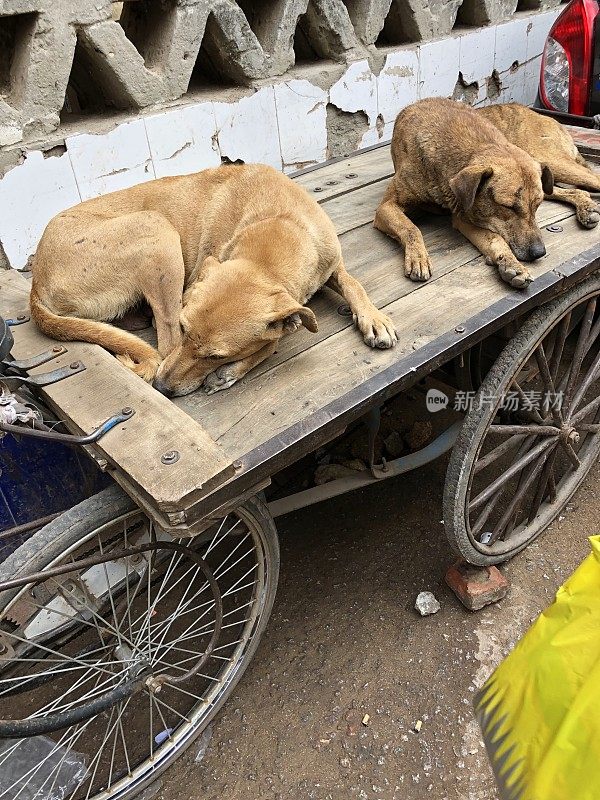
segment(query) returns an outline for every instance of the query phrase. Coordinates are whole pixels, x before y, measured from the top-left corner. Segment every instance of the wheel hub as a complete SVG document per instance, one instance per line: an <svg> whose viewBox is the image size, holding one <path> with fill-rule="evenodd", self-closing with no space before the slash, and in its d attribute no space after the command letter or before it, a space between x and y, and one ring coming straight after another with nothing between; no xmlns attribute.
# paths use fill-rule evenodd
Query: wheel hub
<svg viewBox="0 0 600 800"><path fill-rule="evenodd" d="M579 443L580 439L580 435L576 429L576 428L566 423L562 425L559 433L559 437L562 443L571 445Z"/></svg>
<svg viewBox="0 0 600 800"><path fill-rule="evenodd" d="M135 679L139 677L144 673L150 672L151 665L147 658L131 649L131 647L122 641L114 648L113 653L115 660L123 665L127 670L127 674L130 679Z"/></svg>

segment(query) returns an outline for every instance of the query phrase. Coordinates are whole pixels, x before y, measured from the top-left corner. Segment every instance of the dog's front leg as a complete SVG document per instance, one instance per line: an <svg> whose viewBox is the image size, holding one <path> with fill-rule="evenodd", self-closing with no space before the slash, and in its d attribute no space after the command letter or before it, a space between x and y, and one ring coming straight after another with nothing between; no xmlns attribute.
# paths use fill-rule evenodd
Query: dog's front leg
<svg viewBox="0 0 600 800"><path fill-rule="evenodd" d="M589 229L596 227L600 219L600 206L593 200L588 192L574 188L564 188L554 185L552 194L546 194L544 199L561 202L571 205L575 207L577 219L582 226Z"/></svg>
<svg viewBox="0 0 600 800"><path fill-rule="evenodd" d="M494 265L498 268L501 278L515 288L525 288L533 279L528 269L516 259L509 246L502 237L490 231L477 227L463 219L459 214L454 214L452 218L453 226L465 236L485 257L488 264Z"/></svg>
<svg viewBox="0 0 600 800"><path fill-rule="evenodd" d="M421 232L404 212L402 203L404 198L400 195L396 185L395 179L392 179L376 212L373 227L398 240L404 246L404 271L406 276L416 281L423 281L431 278L431 262Z"/></svg>
<svg viewBox="0 0 600 800"><path fill-rule="evenodd" d="M348 302L355 322L363 336L365 343L371 347L382 349L394 347L398 340L397 334L393 323L389 317L377 309L371 301L362 285L348 273L342 262L327 281L327 285L343 297Z"/></svg>
<svg viewBox="0 0 600 800"><path fill-rule="evenodd" d="M204 391L208 394L212 394L218 391L229 388L242 378L252 369L274 353L278 344L278 340L271 342L255 353L241 360L223 365L207 376L203 384Z"/></svg>

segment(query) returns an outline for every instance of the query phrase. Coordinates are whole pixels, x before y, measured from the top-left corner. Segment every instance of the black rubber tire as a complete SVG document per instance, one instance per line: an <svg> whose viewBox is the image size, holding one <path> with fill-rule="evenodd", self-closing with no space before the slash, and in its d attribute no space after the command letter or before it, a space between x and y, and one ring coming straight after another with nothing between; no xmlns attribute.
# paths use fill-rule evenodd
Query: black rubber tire
<svg viewBox="0 0 600 800"><path fill-rule="evenodd" d="M507 344L486 376L473 403L472 410L468 412L450 458L444 487L443 510L445 533L453 550L469 563L478 566L488 566L505 562L520 552L539 536L559 514L584 479L600 453L600 436L593 437L595 455L577 470L569 490L552 511L532 521L530 535L506 553L488 554L484 545L477 546L468 531L465 510L472 474L472 468L478 457L493 412L489 405L477 403L480 397L501 396L507 389L512 378L526 361L551 327L575 305L600 291L600 274L595 274L556 299L534 311L518 332Z"/></svg>
<svg viewBox="0 0 600 800"><path fill-rule="evenodd" d="M119 486L114 485L75 506L38 531L0 565L0 581L22 576L41 570L51 562L94 530L120 516L136 509L136 505ZM263 613L243 658L243 663L228 685L227 691L214 705L210 713L187 740L184 747L175 751L161 763L156 765L144 781L115 795L120 800L128 800L142 791L171 765L193 742L205 729L228 698L239 681L252 658L267 624L276 594L280 561L279 542L272 516L262 501L255 497L245 501L234 512L261 532L268 569L268 574ZM13 589L0 593L0 617L3 610L21 589Z"/></svg>

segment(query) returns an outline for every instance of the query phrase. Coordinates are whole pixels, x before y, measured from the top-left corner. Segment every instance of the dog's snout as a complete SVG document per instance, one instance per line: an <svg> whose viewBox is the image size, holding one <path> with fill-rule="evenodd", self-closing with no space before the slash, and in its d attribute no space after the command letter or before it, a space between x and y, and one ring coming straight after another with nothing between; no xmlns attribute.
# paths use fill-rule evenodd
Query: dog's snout
<svg viewBox="0 0 600 800"><path fill-rule="evenodd" d="M519 244L511 242L510 246L516 258L520 261L527 262L532 262L546 255L546 247L541 239L540 240L532 242L528 244Z"/></svg>
<svg viewBox="0 0 600 800"><path fill-rule="evenodd" d="M544 244L542 240L535 242L528 248L528 252L529 260L533 261L542 257L546 255L546 249Z"/></svg>
<svg viewBox="0 0 600 800"><path fill-rule="evenodd" d="M158 378L155 378L153 382L153 388L159 392L167 397L171 397L174 396L174 391Z"/></svg>

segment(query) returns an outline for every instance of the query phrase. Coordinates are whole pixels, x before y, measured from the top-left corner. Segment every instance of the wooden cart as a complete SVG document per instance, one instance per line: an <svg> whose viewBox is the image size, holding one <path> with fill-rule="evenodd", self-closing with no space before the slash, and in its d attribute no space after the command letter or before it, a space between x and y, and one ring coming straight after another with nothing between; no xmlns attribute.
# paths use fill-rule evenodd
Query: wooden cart
<svg viewBox="0 0 600 800"><path fill-rule="evenodd" d="M16 272L0 273L0 315L14 319L12 357L22 364L45 352L45 363L27 368L36 392L72 434L83 436L90 455L119 484L72 509L38 532L0 567L0 698L5 695L0 734L13 740L0 757L0 766L28 737L44 735L53 741L47 787L60 782L58 760L64 749L87 753L89 764L70 795L79 798L132 796L160 773L206 726L228 696L252 656L269 615L276 590L279 555L273 516L408 471L451 449L444 499L445 531L454 549L472 564L496 564L518 553L556 518L595 461L600 450L600 311L596 303L600 292L600 229L581 230L570 207L545 202L537 213L549 255L531 266L535 281L524 291L510 289L444 218L425 218L420 225L433 262L433 279L421 285L404 278L399 245L372 228L372 218L392 169L388 147L379 147L298 174L295 179L320 201L337 226L348 268L397 325L400 343L393 351L370 351L355 331L346 305L326 288L311 304L320 323L317 335L302 330L282 340L278 352L229 390L208 396L201 391L169 402L96 346L74 342L61 346L41 334L27 318L28 281ZM363 418L373 441L381 407L393 397L434 374L464 400L465 417L419 451L386 463L371 463L368 471L265 504L263 492L276 472L306 456ZM94 442L93 432L110 417L114 427ZM45 383L48 370L61 370L59 382ZM25 784L42 768L37 767L20 780ZM440 390L431 401L445 402Z"/></svg>

